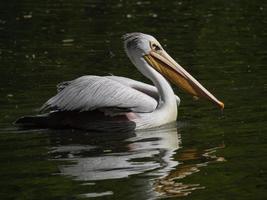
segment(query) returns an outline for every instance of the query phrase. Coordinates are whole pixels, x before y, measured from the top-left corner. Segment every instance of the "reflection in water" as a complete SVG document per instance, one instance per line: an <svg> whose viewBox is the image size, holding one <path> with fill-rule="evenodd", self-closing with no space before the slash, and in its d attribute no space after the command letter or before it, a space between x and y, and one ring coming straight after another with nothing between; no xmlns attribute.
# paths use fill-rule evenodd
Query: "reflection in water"
<svg viewBox="0 0 267 200"><path fill-rule="evenodd" d="M172 124L167 127L163 127L158 129L132 133L114 133L116 134L100 133L66 132L62 133L58 132L51 132L51 140L54 146L50 152L51 156L56 160L70 161L70 164L60 166L61 174L73 177L74 180L85 181L89 184L96 185L101 181L126 178L133 175L151 177L144 181L138 181L138 189L150 196L183 196L189 194L192 190L204 188L196 184L187 185L180 182L182 178L198 171L200 167L206 165L212 157L210 156L211 150L200 152L196 149L188 150L184 150L179 153L178 159L174 159L173 154L180 148L181 140L177 130L176 124ZM113 191L108 190L97 193L93 193L83 194L87 197L94 197L108 195L113 195ZM201 161L196 164L186 164L186 160L197 160L202 157Z"/></svg>
<svg viewBox="0 0 267 200"><path fill-rule="evenodd" d="M197 172L199 172L201 167L203 167L212 162L221 162L226 160L222 157L218 157L214 154L217 149L224 148L224 145L222 145L217 147L200 151L197 149L187 149L178 154L178 159L181 163L177 168L173 170L165 177L156 181L155 184L155 190L162 195L169 196L185 196L189 195L193 191L199 189L205 189L205 187L198 184L185 184L181 182L184 178ZM192 164L191 162L196 160L200 160L202 161Z"/></svg>
<svg viewBox="0 0 267 200"><path fill-rule="evenodd" d="M78 180L89 181L111 179L124 178L134 174L138 174L149 171L158 175L164 175L179 163L172 160L172 155L175 150L179 148L179 141L176 126L163 129L151 130L144 132L138 132L125 135L122 133L112 134L96 133L93 137L90 133L85 134L73 133L68 135L70 143L66 142L66 137L62 138L61 144L53 148L51 152L54 158L72 161L75 164L63 166L61 168L62 174L74 176ZM77 142L77 140L82 140L82 144ZM157 169L157 172L152 171Z"/></svg>

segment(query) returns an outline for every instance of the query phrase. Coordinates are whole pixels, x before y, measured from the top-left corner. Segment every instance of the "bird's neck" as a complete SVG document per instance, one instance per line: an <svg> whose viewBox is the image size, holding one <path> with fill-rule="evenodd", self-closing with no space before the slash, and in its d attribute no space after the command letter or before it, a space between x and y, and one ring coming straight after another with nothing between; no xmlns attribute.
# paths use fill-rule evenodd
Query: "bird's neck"
<svg viewBox="0 0 267 200"><path fill-rule="evenodd" d="M161 104L173 104L174 101L176 103L175 95L172 88L167 80L158 72L153 68L147 64L145 65L147 65L145 69L147 70L145 72L140 71L149 79L150 79L158 90L159 98L160 101L158 102Z"/></svg>
<svg viewBox="0 0 267 200"><path fill-rule="evenodd" d="M176 99L173 90L167 80L158 72L147 63L143 57L139 58L141 57L135 58L137 57L132 57L130 53L127 53L129 57L133 63L142 74L152 81L155 86L158 90L159 98L159 106L157 107L161 107L162 105L166 105L175 106L176 108Z"/></svg>
<svg viewBox="0 0 267 200"><path fill-rule="evenodd" d="M175 95L172 88L169 83L160 73L153 69L150 71L152 72L150 77L149 77L150 79L158 90L159 97L160 101L160 103L168 103L174 99Z"/></svg>
<svg viewBox="0 0 267 200"><path fill-rule="evenodd" d="M153 68L142 58L140 59L139 59L135 62L134 63L140 72L145 76L152 81L156 88L157 88L159 97L158 105L155 111L150 113L139 114L139 118L135 121L137 125L137 128L150 128L155 126L159 126L175 121L177 117L177 108L176 97L173 91L173 90L167 80L158 72Z"/></svg>
<svg viewBox="0 0 267 200"><path fill-rule="evenodd" d="M176 97L173 91L173 90L167 80L158 72L153 68L149 66L148 66L145 73L142 72L145 76L151 80L157 89L158 91L159 98L158 105L155 111L151 113L144 115L143 116L141 122L137 123L137 127L148 127L148 129L151 124L153 124L153 126L159 126L175 121L177 118L178 111L177 108Z"/></svg>

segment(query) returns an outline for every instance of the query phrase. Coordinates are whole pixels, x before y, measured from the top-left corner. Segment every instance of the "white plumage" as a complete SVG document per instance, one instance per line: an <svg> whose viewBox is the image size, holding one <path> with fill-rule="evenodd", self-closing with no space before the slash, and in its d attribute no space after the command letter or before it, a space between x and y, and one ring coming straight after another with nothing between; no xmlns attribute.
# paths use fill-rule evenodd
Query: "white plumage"
<svg viewBox="0 0 267 200"><path fill-rule="evenodd" d="M109 108L114 110L114 108L121 109L122 111L143 112L152 112L156 109L157 105L157 101L152 97L146 94L131 87L121 83L114 78L110 77L91 76L84 76L69 82L67 86L61 90L53 97L47 101L44 105L42 110L51 109L55 109L63 111L89 111L98 109L102 108L109 109Z"/></svg>

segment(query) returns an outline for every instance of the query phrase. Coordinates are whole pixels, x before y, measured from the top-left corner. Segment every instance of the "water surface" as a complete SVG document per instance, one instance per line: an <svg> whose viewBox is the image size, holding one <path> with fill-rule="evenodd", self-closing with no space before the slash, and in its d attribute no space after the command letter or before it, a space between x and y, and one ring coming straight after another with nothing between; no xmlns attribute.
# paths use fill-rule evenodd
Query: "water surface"
<svg viewBox="0 0 267 200"><path fill-rule="evenodd" d="M102 1L83 0L75 1L39 1L27 0L15 1L11 0L0 3L0 141L0 199L84 199L88 198L111 199L151 199L158 198L185 199L266 199L267 181L266 145L267 93L266 71L267 59L267 4L262 1L219 1L211 0L199 3L192 1ZM175 87L175 91L182 99L177 123L151 131L109 134L77 131L45 130L18 130L11 124L19 116L36 113L38 108L51 96L55 94L55 85L60 82L73 79L86 74L106 75L110 73L148 82L130 63L123 50L121 37L124 33L137 31L152 34L159 40L172 57L176 60L213 93L227 105L222 112L206 101L196 101Z"/></svg>

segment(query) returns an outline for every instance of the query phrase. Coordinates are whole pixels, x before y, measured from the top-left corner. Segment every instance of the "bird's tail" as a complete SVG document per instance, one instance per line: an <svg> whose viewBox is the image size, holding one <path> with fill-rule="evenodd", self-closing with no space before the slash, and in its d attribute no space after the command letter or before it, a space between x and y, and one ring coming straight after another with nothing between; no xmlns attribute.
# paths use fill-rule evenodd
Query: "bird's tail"
<svg viewBox="0 0 267 200"><path fill-rule="evenodd" d="M47 125L48 121L48 117L45 113L44 115L28 116L24 116L16 120L14 123L16 126L26 128L41 127L45 127Z"/></svg>

